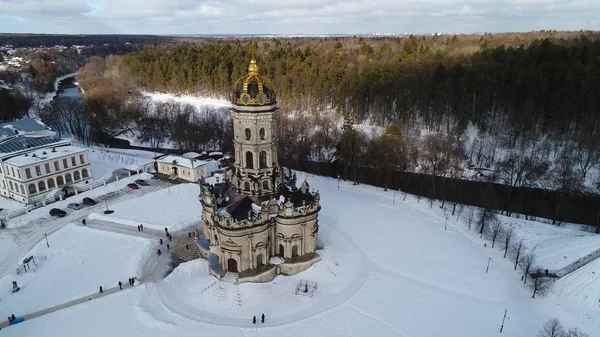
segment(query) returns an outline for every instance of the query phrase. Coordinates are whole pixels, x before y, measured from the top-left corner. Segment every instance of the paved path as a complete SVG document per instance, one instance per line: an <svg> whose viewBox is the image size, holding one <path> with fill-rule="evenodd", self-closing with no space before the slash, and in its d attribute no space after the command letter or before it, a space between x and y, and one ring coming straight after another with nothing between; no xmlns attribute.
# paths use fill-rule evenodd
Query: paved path
<svg viewBox="0 0 600 337"><path fill-rule="evenodd" d="M90 295L86 296L64 303L32 313L27 315L17 316L18 317L23 317L26 321L38 317L60 310L73 306L95 299L99 298L121 291L117 285L116 287L107 289L103 289L103 293L94 293ZM0 329L4 328L9 326L8 320L0 322ZM133 287L128 284L123 284L123 290Z"/></svg>
<svg viewBox="0 0 600 337"><path fill-rule="evenodd" d="M123 225L106 221L94 220L88 220L86 226L94 229L147 238L151 238L156 240L156 249L161 249L162 254L158 256L155 249L146 262L143 269L143 279L136 281L137 285L148 282L156 282L163 279L172 271L171 262L171 250L167 250L166 244L170 244L174 249L181 240L188 237L188 228L191 232L198 223L194 223L187 227L176 232L171 233L173 241L169 242L164 231L144 227L144 231L138 231L136 227ZM17 317L23 317L26 321L35 318L102 297L121 291L118 286L113 288L103 289L103 293L95 293L26 315L17 315ZM0 323L0 329L4 328L9 326L8 319ZM129 284L123 284L123 290L130 288ZM163 244L158 243L160 239L163 239Z"/></svg>

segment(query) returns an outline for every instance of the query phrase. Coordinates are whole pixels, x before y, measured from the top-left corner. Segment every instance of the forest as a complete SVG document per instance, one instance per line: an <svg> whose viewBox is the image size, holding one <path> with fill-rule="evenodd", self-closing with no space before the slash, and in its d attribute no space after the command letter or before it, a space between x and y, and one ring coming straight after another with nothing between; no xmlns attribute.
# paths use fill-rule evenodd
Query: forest
<svg viewBox="0 0 600 337"><path fill-rule="evenodd" d="M561 196L597 191L598 175L594 173L600 162L600 113L600 98L596 93L600 83L600 41L596 32L537 32L526 34L442 35L375 38L358 37L267 39L195 39L175 40L120 57L94 58L80 70L79 81L86 93L85 99L95 139L105 139L129 133L157 148L169 140L177 148L189 150L231 149L230 122L222 111L196 113L193 107L163 104L155 111L139 91L164 92L228 99L236 80L246 73L249 58L256 57L261 71L273 80L279 103L279 154L282 160L336 162L341 165L343 178L357 180L358 167L367 167L380 177L379 185L387 187L395 174L402 171L429 174L434 195L442 187L435 178L442 177L496 182L511 187L503 207L507 208L519 187L534 187L559 191Z"/></svg>

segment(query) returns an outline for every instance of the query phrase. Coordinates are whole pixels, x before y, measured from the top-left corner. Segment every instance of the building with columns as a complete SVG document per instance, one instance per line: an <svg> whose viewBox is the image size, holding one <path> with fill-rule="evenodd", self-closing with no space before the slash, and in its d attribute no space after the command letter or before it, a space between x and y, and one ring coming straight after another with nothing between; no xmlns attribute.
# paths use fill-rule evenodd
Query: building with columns
<svg viewBox="0 0 600 337"><path fill-rule="evenodd" d="M264 282L272 280L277 274L295 274L308 268L321 258L316 254L318 227L318 213L321 207L319 193L311 192L306 180L297 188L295 174L285 175L279 164L277 154L277 127L276 114L278 110L275 91L269 79L260 75L256 60L251 60L247 75L238 80L233 93L231 113L233 118L235 163L232 169L226 173L226 178L223 183L211 185L203 181L199 198L203 208L203 228L199 243L200 252L208 259L212 275L219 277L227 275L235 277L238 282Z"/></svg>

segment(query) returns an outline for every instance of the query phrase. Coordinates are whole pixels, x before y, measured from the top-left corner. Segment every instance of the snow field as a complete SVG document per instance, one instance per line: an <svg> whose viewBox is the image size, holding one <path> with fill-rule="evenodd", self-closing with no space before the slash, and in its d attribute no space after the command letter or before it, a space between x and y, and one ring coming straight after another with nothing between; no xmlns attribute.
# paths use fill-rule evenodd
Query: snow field
<svg viewBox="0 0 600 337"><path fill-rule="evenodd" d="M49 248L43 240L24 256L15 261L15 269L21 260L30 256L47 256L47 260L43 262L36 272L17 275L14 270L0 279L0 288L2 292L0 306L2 313L7 316L14 312L17 315L28 314L97 292L100 285L107 289L116 287L119 280L125 283L128 278L133 276L142 277L142 263L148 255L152 253L153 243L150 239L95 230L71 224L48 236ZM13 281L17 281L22 290L14 294L10 293Z"/></svg>
<svg viewBox="0 0 600 337"><path fill-rule="evenodd" d="M320 236L326 248L320 254L324 259L305 272L291 277L279 276L271 283L234 285L222 283L208 275L206 260L198 260L182 264L164 280L70 308L6 329L6 336L30 336L42 334L47 337L96 336L119 335L152 337L168 335L191 336L199 333L226 336L371 336L446 336L469 337L492 336L534 336L549 318L556 317L567 327L576 327L590 334L600 330L598 310L577 302L578 293L570 292L562 296L555 291L546 296L533 299L509 260L502 259L502 249L482 246L486 242L473 230L468 232L467 225L451 217L444 231L445 218L436 201L432 209L424 198L419 204L412 195L402 202L402 195L397 195L393 204L393 191L387 191L364 185L352 186L350 182L342 182L338 191L336 179L313 176L297 172L299 182L307 178L312 187L321 192ZM320 283L313 299L295 295L294 290L299 278ZM251 323L252 316L264 313L268 317L265 325ZM190 208L199 205L196 194L193 199L180 200ZM505 308L509 315L501 335L499 329ZM564 236L565 242L578 237L571 233ZM493 259L488 273L485 272L489 256ZM90 330L90 324L103 328ZM583 269L564 278L578 275ZM586 267L596 268L594 263Z"/></svg>
<svg viewBox="0 0 600 337"><path fill-rule="evenodd" d="M97 213L92 213L89 218L118 223L123 225L136 227L141 224L148 228L161 230L166 227L172 231L176 231L200 220L202 215L202 207L198 199L200 192L199 184L183 184L173 185L167 188L135 198L129 199L110 205L110 209L116 211L108 215ZM142 190L148 187L140 186ZM134 195L138 190L133 190Z"/></svg>

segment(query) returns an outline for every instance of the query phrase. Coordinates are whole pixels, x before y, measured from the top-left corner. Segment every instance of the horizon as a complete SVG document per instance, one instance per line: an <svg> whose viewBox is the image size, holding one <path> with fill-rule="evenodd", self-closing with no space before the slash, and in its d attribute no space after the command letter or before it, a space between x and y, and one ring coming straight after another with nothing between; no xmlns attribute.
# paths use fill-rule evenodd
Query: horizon
<svg viewBox="0 0 600 337"><path fill-rule="evenodd" d="M565 31L600 30L600 22L596 13L600 13L600 2L585 0L563 2L559 0L463 0L456 2L441 0L377 0L370 2L351 0L340 2L336 0L291 0L285 3L272 0L254 0L250 1L232 0L221 1L209 0L196 1L180 0L168 2L156 0L62 0L51 1L22 0L0 0L0 32L25 34L34 31L44 34L78 34L109 35L118 34L141 35L237 35L241 34L258 35L356 35L381 33L404 34L412 31L416 35L432 34L436 32L444 34L468 34L550 30Z"/></svg>

